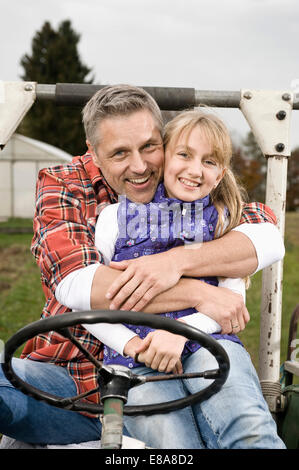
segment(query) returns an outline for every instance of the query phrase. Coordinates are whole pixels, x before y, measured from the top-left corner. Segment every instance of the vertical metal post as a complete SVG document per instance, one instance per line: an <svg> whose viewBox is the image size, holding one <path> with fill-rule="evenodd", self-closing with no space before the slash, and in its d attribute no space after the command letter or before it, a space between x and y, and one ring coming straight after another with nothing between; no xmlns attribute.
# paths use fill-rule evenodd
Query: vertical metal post
<svg viewBox="0 0 299 470"><path fill-rule="evenodd" d="M262 285L261 320L260 337L259 366L259 376L261 381L278 382L280 373L280 351L281 329L282 297L283 261L280 261L263 270ZM272 156L268 158L267 178L266 203L274 212L278 220L278 227L283 237L284 236L287 174L288 157L276 156Z"/></svg>
<svg viewBox="0 0 299 470"><path fill-rule="evenodd" d="M293 103L293 97L291 93L284 91L243 90L241 94L240 107L252 130L267 160L267 172L266 203L274 212L278 221L278 228L284 237L285 219L288 156L290 156L289 134L290 130L290 119ZM283 263L282 260L263 270L260 335L259 360L259 375L262 391L271 412L275 413L281 409L281 386L279 381L280 371L280 352L281 330L282 298Z"/></svg>
<svg viewBox="0 0 299 470"><path fill-rule="evenodd" d="M277 412L283 409L283 404L281 392L281 385L279 381L280 373L280 354L282 305L283 259L263 270L262 284L261 318L260 335L259 358L259 377L262 391L270 410L275 418ZM266 204L270 206L276 215L280 232L284 237L286 196L288 157L272 156L268 158L266 200Z"/></svg>

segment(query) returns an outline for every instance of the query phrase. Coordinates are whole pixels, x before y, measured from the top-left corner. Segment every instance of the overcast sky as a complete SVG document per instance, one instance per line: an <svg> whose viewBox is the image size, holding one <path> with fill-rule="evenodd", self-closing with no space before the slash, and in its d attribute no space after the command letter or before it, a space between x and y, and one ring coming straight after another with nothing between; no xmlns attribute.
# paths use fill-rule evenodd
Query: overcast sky
<svg viewBox="0 0 299 470"><path fill-rule="evenodd" d="M94 71L95 83L103 84L126 83L143 86L172 86L193 87L199 90L238 90L242 88L290 90L296 81L299 89L299 0L293 0L4 0L0 0L1 27L0 32L0 80L19 81L22 70L19 64L24 53L31 53L31 41L36 31L40 29L45 21L49 21L55 29L62 20L70 19L74 28L81 36L79 47L82 61ZM244 136L250 128L239 110L217 110L233 133ZM291 143L292 148L299 145L299 111L293 111Z"/></svg>

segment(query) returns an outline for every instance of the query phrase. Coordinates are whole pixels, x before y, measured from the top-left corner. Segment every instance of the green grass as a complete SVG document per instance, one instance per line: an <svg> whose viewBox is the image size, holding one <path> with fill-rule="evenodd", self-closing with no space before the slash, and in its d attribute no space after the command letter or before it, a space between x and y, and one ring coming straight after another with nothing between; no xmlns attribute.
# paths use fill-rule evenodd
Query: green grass
<svg viewBox="0 0 299 470"><path fill-rule="evenodd" d="M44 296L41 287L39 271L29 248L32 236L31 234L8 234L0 233L0 339L5 341L20 328L27 324L39 319L41 314L44 302Z"/></svg>
<svg viewBox="0 0 299 470"><path fill-rule="evenodd" d="M30 245L32 234L10 234L0 233L0 339L5 341L21 327L40 318L44 302L44 297L40 282L40 275L30 250ZM281 363L286 357L289 323L292 312L299 301L299 278L298 274L299 246L298 228L299 224L299 213L288 213L286 219L286 235L285 239L286 251L284 262L283 302L281 348ZM262 276L259 272L252 280L251 286L247 293L247 306L250 313L251 319L246 328L239 336L251 355L254 365L258 369L258 354L260 318L261 283ZM0 224L0 228L5 226L12 227L18 225L22 227L32 227L32 220L13 219Z"/></svg>
<svg viewBox="0 0 299 470"><path fill-rule="evenodd" d="M6 228L4 227L12 228L10 227L27 228L31 228L32 230L32 226L33 224L32 219L14 218L10 218L6 220L1 222L0 224L0 228Z"/></svg>

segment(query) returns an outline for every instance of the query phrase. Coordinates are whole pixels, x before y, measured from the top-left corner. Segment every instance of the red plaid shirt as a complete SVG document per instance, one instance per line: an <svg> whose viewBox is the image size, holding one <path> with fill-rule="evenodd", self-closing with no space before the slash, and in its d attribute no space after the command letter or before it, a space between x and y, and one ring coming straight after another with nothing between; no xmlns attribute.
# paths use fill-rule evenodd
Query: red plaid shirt
<svg viewBox="0 0 299 470"><path fill-rule="evenodd" d="M101 255L94 245L95 225L100 206L116 202L117 196L108 185L101 174L98 168L94 166L91 157L88 153L81 157L75 157L71 164L57 166L40 170L36 192L36 211L34 221L34 235L31 248L41 271L41 279L46 301L42 314L42 318L62 314L71 310L59 303L55 297L55 289L63 278L74 271L94 263L102 262ZM66 367L75 381L78 393L82 393L97 387L97 376L95 368L77 348L71 342L55 332L49 332L38 336L28 341L20 357L33 360L49 362ZM271 209L260 203L252 203L245 206L241 223L254 223L267 222L276 223L276 218ZM71 331L97 359L102 359L102 344L81 326L77 325ZM94 402L99 402L99 394L95 393L87 398Z"/></svg>

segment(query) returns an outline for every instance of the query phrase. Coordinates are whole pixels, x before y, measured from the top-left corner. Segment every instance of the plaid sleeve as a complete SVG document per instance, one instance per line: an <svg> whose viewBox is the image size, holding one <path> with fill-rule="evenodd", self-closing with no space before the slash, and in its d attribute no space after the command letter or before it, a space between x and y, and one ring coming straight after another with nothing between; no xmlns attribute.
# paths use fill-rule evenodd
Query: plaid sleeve
<svg viewBox="0 0 299 470"><path fill-rule="evenodd" d="M92 196L87 189L75 189L85 187L76 183L76 179L72 184L65 182L61 176L61 168L55 175L55 166L51 169L43 169L39 174L36 192L36 211L34 221L34 235L31 247L32 252L36 259L41 271L42 280L46 286L53 291L64 277L73 271L94 263L102 262L101 256L94 245L95 211L96 201L92 201Z"/></svg>
<svg viewBox="0 0 299 470"><path fill-rule="evenodd" d="M277 225L277 219L273 211L267 206L261 203L257 202L253 202L251 203L245 204L243 210L240 224L247 223L259 223L268 222Z"/></svg>

